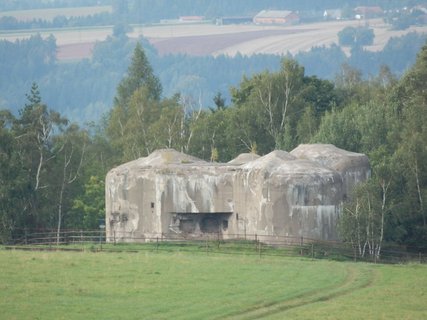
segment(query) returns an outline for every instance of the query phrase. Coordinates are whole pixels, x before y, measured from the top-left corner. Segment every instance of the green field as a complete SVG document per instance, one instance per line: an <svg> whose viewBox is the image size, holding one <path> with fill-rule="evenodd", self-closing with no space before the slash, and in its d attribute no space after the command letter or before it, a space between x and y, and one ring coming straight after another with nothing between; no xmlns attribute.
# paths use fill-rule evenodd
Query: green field
<svg viewBox="0 0 427 320"><path fill-rule="evenodd" d="M386 265L281 257L268 257L180 252L155 252L141 251L136 253L116 252L53 252L6 250L0 249L0 319L322 319L427 319L427 265L414 264L404 265Z"/></svg>

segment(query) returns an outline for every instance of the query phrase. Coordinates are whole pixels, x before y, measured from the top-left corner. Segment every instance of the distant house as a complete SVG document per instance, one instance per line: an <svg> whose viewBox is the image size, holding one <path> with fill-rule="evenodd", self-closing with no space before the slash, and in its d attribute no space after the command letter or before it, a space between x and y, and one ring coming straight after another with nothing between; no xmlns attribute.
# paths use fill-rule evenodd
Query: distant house
<svg viewBox="0 0 427 320"><path fill-rule="evenodd" d="M327 9L329 10L325 10L323 15L325 19L330 20L338 20L342 19L342 10L340 9Z"/></svg>
<svg viewBox="0 0 427 320"><path fill-rule="evenodd" d="M261 10L253 19L254 24L277 24L284 25L295 24L299 22L299 16L295 13L291 11L281 10Z"/></svg>
<svg viewBox="0 0 427 320"><path fill-rule="evenodd" d="M237 16L235 17L222 17L217 19L216 22L217 25L222 25L241 24L249 24L253 22L253 17L245 16Z"/></svg>
<svg viewBox="0 0 427 320"><path fill-rule="evenodd" d="M203 16L181 16L180 18L179 16L179 21L182 22L186 23L195 22L201 22L206 18Z"/></svg>
<svg viewBox="0 0 427 320"><path fill-rule="evenodd" d="M359 6L354 9L355 15L358 18L373 18L382 16L384 13L384 12L381 7L377 6Z"/></svg>

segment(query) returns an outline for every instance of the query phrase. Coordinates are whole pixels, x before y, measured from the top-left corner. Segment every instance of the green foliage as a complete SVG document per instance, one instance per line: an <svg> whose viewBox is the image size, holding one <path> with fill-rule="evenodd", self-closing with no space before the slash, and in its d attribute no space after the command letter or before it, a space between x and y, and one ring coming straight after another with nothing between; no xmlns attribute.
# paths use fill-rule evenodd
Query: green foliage
<svg viewBox="0 0 427 320"><path fill-rule="evenodd" d="M122 36L109 36L105 41L95 43L92 58L64 63L53 60L56 56L57 49L54 37L46 38L35 36L31 38L13 42L0 41L0 70L0 107L10 109L15 114L26 101L23 92L27 91L32 81L36 81L42 90L44 102L71 120L82 124L88 121L99 121L110 109L120 80L124 78L136 44L135 40ZM164 95L169 97L179 92L183 98L192 98L200 102L204 108L209 107L216 93L220 90L226 100L230 101L229 86L239 86L243 76L251 77L255 74L267 70L277 72L280 68L280 57L276 55L257 55L247 56L237 55L233 57L221 56L214 57L210 56L198 57L183 55L159 55L147 40L139 38L138 42L142 43L146 56L150 61L156 74L162 83ZM426 36L413 32L404 36L391 38L382 51L376 52L353 50L350 57L346 56L339 46L323 47L316 47L307 52L298 53L294 57L305 69L305 74L309 76L314 75L322 79L333 80L339 71L341 63L347 63L360 71L362 79L378 73L381 64L387 64L394 75L399 76L413 64L417 53L425 42Z"/></svg>
<svg viewBox="0 0 427 320"><path fill-rule="evenodd" d="M217 110L224 109L225 107L225 98L223 98L221 93L219 92L214 96L213 100L215 104L215 106Z"/></svg>
<svg viewBox="0 0 427 320"><path fill-rule="evenodd" d="M118 22L120 23L116 23L113 28L113 36L118 38L123 37L127 37L126 35L127 33L132 31L132 29L127 23L123 22Z"/></svg>
<svg viewBox="0 0 427 320"><path fill-rule="evenodd" d="M351 81L343 88L347 93L347 99L355 101L340 109L335 109L324 116L318 131L312 141L333 143L342 148L365 153L369 156L373 171L373 180L376 184L377 191L365 192L371 195L382 194L382 198L371 197L374 203L382 203L381 210L376 209L371 212L384 216L384 239L404 244L416 248L426 248L427 233L426 222L427 169L425 160L427 156L425 144L427 140L426 129L427 99L423 88L427 77L427 46L420 51L416 64L398 83L385 67L378 77L369 82ZM351 205L353 213L357 210L354 201L359 199L358 203L367 203L357 196ZM350 221L348 224L349 228L343 233L350 237L354 223ZM361 103L366 98L360 97L362 92L369 100ZM390 209L385 209L387 201Z"/></svg>
<svg viewBox="0 0 427 320"><path fill-rule="evenodd" d="M267 143L265 139L257 141L255 136L262 138L269 135L271 140L266 146L271 150L271 144L273 148L290 150L302 141L307 141L307 136L311 136L317 128L317 121L307 118L313 110L318 118L334 104L334 88L330 82L312 77L304 76L304 68L292 59L285 58L282 62L281 70L276 73L265 72L254 76L250 79L244 79L239 89L232 89L232 100L242 116L246 113L252 114L248 120L252 123L249 128L241 125L242 131L239 138L249 147L254 141L259 145ZM251 126L258 132L253 138L248 133ZM300 118L305 114L306 125L298 125ZM309 126L313 126L311 132Z"/></svg>
<svg viewBox="0 0 427 320"><path fill-rule="evenodd" d="M161 85L159 80L154 74L143 49L138 42L135 48L127 75L120 83L117 88L117 94L114 100L114 107L110 113L107 131L113 145L115 147L123 153L122 161L137 158L152 151L154 147L150 130L151 125L160 117L161 104L160 106Z"/></svg>
<svg viewBox="0 0 427 320"><path fill-rule="evenodd" d="M98 229L100 220L105 219L105 186L104 179L92 175L84 186L84 192L74 199L71 210L71 214L74 220L69 224L74 228L79 228L91 230Z"/></svg>
<svg viewBox="0 0 427 320"><path fill-rule="evenodd" d="M143 86L146 87L150 98L157 100L159 99L162 91L162 88L159 79L154 74L151 66L148 61L147 57L140 43L138 42L134 50L131 63L128 69L127 75L122 79L117 88L117 95L115 99L115 104L126 104L135 91Z"/></svg>
<svg viewBox="0 0 427 320"><path fill-rule="evenodd" d="M354 45L355 39L354 40L355 28L353 27L346 27L338 33L339 44L342 46L350 46Z"/></svg>
<svg viewBox="0 0 427 320"><path fill-rule="evenodd" d="M22 219L20 211L15 210L17 206L21 201L20 198L19 189L25 189L25 180L21 178L22 173L19 169L19 162L18 156L15 151L16 143L14 136L10 131L10 127L15 118L8 111L0 111L0 196L0 243L6 242L10 237L17 221Z"/></svg>
<svg viewBox="0 0 427 320"><path fill-rule="evenodd" d="M366 27L346 27L338 33L338 37L339 43L342 46L358 47L361 46L372 45L375 36L373 31L374 30Z"/></svg>
<svg viewBox="0 0 427 320"><path fill-rule="evenodd" d="M425 14L422 9L422 6L418 7L415 7L411 9L407 8L401 10L397 10L389 12L384 19L387 23L391 24L392 28L395 30L404 30L414 25L424 25L425 23L424 16Z"/></svg>
<svg viewBox="0 0 427 320"><path fill-rule="evenodd" d="M27 96L28 101L17 117L6 111L0 111L0 161L1 165L0 174L0 242L5 243L12 237L20 237L29 229L55 229L59 231L63 226L74 227L78 224L71 223L77 220L70 211L74 199L82 190L82 176L90 166L86 159L94 159L94 151L106 150L101 144L95 147L96 142L92 140L85 130L81 130L77 125L71 124L57 112L50 110L42 101L37 84L33 83L31 91ZM98 196L104 197L104 192L98 191Z"/></svg>
<svg viewBox="0 0 427 320"><path fill-rule="evenodd" d="M384 198L387 190L382 190L375 182L375 178L365 183L358 185L353 191L351 198L344 207L339 223L339 230L343 240L351 243L356 255L360 257L364 257L368 254L373 257L379 258L381 253L382 244L384 237L384 228L386 211Z"/></svg>
<svg viewBox="0 0 427 320"><path fill-rule="evenodd" d="M298 122L296 130L296 134L297 140L301 143L309 143L313 138L317 131L318 124L319 122L319 118L315 116L314 108L307 107L302 115L300 120Z"/></svg>
<svg viewBox="0 0 427 320"><path fill-rule="evenodd" d="M201 98L197 101L188 95L174 95L168 98L162 97L162 87L149 62L154 55L150 50L146 52L139 43L134 50L127 73L118 85L113 109L99 124L83 129L68 122L60 113L50 110L42 99L37 85L33 84L24 107L16 116L6 111L0 111L0 241L21 235L29 228L93 228L102 214L103 185L102 178L113 165L145 156L158 148L171 148L212 161L228 161L243 152L256 152L262 155L278 148L290 151L300 143L315 142L332 143L341 148L368 154L372 168L372 184L366 186L365 192L354 197L364 204L369 197L372 211L363 208L365 213L379 215L384 218L382 239L422 249L427 247L426 209L427 191L426 141L427 99L424 87L427 80L427 46L421 50L416 63L399 81L386 66L380 66L378 75L365 81L362 73L349 64L344 64L335 83L308 75L302 65L290 57L283 58L277 71L264 71L243 77L239 85L231 89L231 104L226 106L226 96L222 97L223 88L215 88L214 109L205 109ZM130 42L125 38L113 38L97 47L94 58L98 71L110 64L121 64L120 57L129 53ZM181 56L183 69L191 68L191 62L226 65L231 61L248 62L242 57L230 61L223 57L190 60ZM117 47L121 47L114 58L107 59L105 53ZM370 57L368 53L359 48L352 51L356 55ZM392 40L389 45L399 47L403 42ZM87 61L78 66L83 69L92 65ZM203 78L194 75L190 77L204 82ZM422 39L411 35L414 43ZM76 88L70 88L70 92L75 95Z"/></svg>
<svg viewBox="0 0 427 320"><path fill-rule="evenodd" d="M400 142L397 147L396 153L396 157L405 182L405 207L408 211L406 215L401 215L400 219L403 220L407 230L406 240L412 245L417 245L427 248L427 210L426 205L427 197L427 165L425 160L427 156L426 142L427 136L427 95L424 88L425 81L427 81L427 46L424 46L418 56L417 61L413 68L404 76L400 83L393 98L398 98L398 105L397 106L402 122L400 133Z"/></svg>
<svg viewBox="0 0 427 320"><path fill-rule="evenodd" d="M357 105L352 108L348 107L342 110L333 109L332 111L326 113L322 120L318 131L312 141L312 142L325 143L330 143L340 148L355 151L361 151L360 140L360 132L357 127L356 115L359 114L354 111L358 107Z"/></svg>
<svg viewBox="0 0 427 320"><path fill-rule="evenodd" d="M234 147L231 142L232 137L230 133L232 129L231 116L233 112L229 109L224 109L213 112L202 112L196 120L191 123L191 129L193 136L189 148L189 152L194 155L208 161L227 161L232 159L234 155L232 148Z"/></svg>
<svg viewBox="0 0 427 320"><path fill-rule="evenodd" d="M29 103L20 111L20 118L14 119L11 131L17 142L16 147L14 151L19 155L19 164L23 174L27 175L26 180L26 189L19 191L22 198L22 208L20 208L26 217L24 222L24 226L42 227L43 223L51 213L54 205L46 189L55 187L49 184L50 174L50 168L49 164L50 160L55 158L57 154L53 147L53 135L55 131L61 131L68 124L67 120L61 117L59 113L48 109L46 105L42 103L38 90L37 85L33 84L30 95L27 96Z"/></svg>

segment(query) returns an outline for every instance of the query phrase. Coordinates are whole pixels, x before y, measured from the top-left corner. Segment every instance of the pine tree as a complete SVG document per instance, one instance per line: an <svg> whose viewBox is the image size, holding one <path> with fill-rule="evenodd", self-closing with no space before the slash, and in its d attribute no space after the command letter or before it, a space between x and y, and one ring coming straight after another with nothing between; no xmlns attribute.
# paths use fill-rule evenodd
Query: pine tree
<svg viewBox="0 0 427 320"><path fill-rule="evenodd" d="M114 106L110 114L110 118L108 123L107 132L114 149L117 150L117 161L129 160L132 158L140 156L148 151L146 140L148 128L158 117L160 109L160 101L162 89L159 79L155 76L142 47L138 42L135 48L133 55L131 64L126 75L117 87L117 94L114 100Z"/></svg>
<svg viewBox="0 0 427 320"><path fill-rule="evenodd" d="M127 104L130 98L135 91L143 86L146 87L149 94L149 98L156 100L159 100L162 92L162 89L160 81L154 74L151 66L140 43L138 43L134 50L131 64L128 69L127 76L119 83L117 90L117 95L115 99L115 104Z"/></svg>
<svg viewBox="0 0 427 320"><path fill-rule="evenodd" d="M28 107L31 107L37 105L41 103L41 98L37 83L33 82L30 90L30 94L26 94L26 97L29 103L28 103L24 106Z"/></svg>

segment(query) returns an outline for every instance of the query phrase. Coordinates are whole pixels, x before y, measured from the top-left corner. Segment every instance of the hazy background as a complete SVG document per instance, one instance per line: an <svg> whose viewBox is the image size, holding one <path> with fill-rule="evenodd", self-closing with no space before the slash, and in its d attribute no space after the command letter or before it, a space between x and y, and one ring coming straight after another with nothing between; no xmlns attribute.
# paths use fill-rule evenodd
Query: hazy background
<svg viewBox="0 0 427 320"><path fill-rule="evenodd" d="M387 65L398 78L414 63L417 53L426 40L427 9L424 1L333 1L306 1L204 0L122 1L100 0L25 0L19 1L5 0L0 3L0 107L16 112L23 107L32 83L37 81L44 101L54 109L77 122L97 121L111 108L117 85L126 72L136 41L141 41L155 73L161 81L165 98L177 93L204 107L213 106L213 97L219 92L226 98L226 104L230 103L229 88L239 84L243 77L265 70L278 71L281 56L292 56L305 67L306 74L334 81L345 63L360 71L364 79L375 76L382 65ZM298 14L298 21L287 25L256 25L250 22L259 11L264 9L287 10ZM370 43L346 43L337 34L348 27L372 31L374 37Z"/></svg>

